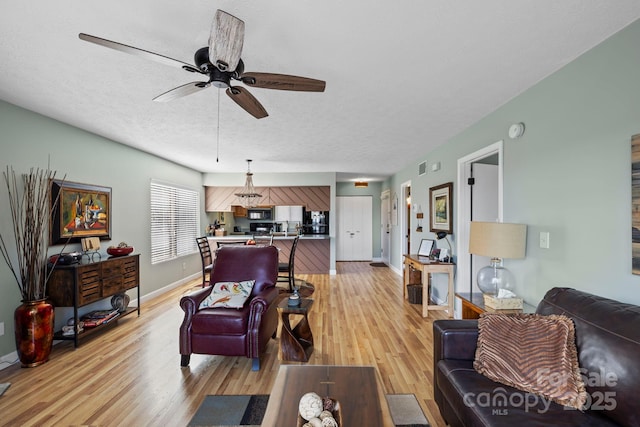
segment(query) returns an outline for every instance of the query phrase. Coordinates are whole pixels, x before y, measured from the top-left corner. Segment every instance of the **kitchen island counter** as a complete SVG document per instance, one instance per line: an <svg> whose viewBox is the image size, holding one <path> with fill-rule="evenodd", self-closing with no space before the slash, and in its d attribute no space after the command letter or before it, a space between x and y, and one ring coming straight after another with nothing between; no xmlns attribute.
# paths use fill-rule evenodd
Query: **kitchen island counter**
<svg viewBox="0 0 640 427"><path fill-rule="evenodd" d="M329 274L330 266L330 246L331 236L327 235L301 235L299 239L296 251L295 260L295 274ZM285 263L288 262L289 255L295 235L290 235L278 234L274 236L273 245L279 248L279 262ZM236 234L238 235L208 237L209 243L213 252L215 252L217 245L217 241L246 241L254 237L251 235ZM267 240L269 235L255 237ZM259 239L257 243L262 243Z"/></svg>
<svg viewBox="0 0 640 427"><path fill-rule="evenodd" d="M232 234L224 236L208 236L209 241L215 241L219 240L224 241L245 241L256 237L259 239L267 239L271 236L269 235L237 234ZM298 236L301 240L330 240L332 236L326 235L317 235L310 234L306 235L302 235ZM274 234L274 240L292 240L296 235L290 234L286 236L281 233L277 233L279 234Z"/></svg>

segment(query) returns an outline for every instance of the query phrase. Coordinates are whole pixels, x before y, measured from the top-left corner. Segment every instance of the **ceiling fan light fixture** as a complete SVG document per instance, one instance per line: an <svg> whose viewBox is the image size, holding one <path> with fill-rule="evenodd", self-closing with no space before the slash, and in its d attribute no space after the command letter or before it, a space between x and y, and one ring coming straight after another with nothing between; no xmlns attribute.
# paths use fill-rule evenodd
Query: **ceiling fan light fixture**
<svg viewBox="0 0 640 427"><path fill-rule="evenodd" d="M257 193L253 184L252 178L253 174L250 169L251 159L247 159L248 167L245 184L241 192L235 194L240 200L243 207L247 208L256 206L258 201L262 196L261 194Z"/></svg>
<svg viewBox="0 0 640 427"><path fill-rule="evenodd" d="M166 102L192 94L211 86L221 89L226 89L226 94L239 106L257 119L266 118L268 114L260 102L245 87L231 87L231 79L236 80L251 87L278 90L313 92L324 92L326 85L325 81L303 77L281 74L257 72L245 73L241 56L244 40L245 26L242 20L221 10L217 10L212 24L208 45L197 50L194 55L195 66L157 53L83 33L79 33L79 39L126 53L153 60L174 67L178 67L191 73L196 73L208 76L210 81L195 81L181 85L163 93L152 100L158 102Z"/></svg>

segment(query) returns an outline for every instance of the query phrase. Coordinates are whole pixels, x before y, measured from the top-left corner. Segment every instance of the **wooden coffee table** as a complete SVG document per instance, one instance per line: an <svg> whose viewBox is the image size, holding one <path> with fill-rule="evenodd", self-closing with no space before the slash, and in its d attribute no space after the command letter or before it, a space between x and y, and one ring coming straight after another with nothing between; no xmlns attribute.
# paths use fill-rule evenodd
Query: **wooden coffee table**
<svg viewBox="0 0 640 427"><path fill-rule="evenodd" d="M271 392L262 425L276 427L290 426L295 427L298 419L298 406L300 398L307 392L314 392L323 397L328 396L340 402L343 426L362 426L373 427L394 426L377 371L371 366L281 365L277 378Z"/></svg>

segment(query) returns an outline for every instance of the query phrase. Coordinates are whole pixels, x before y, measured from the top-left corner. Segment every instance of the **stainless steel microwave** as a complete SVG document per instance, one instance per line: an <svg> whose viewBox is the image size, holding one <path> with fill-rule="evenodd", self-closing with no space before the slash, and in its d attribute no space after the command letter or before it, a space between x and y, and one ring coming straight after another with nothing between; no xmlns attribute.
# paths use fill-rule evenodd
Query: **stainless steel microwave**
<svg viewBox="0 0 640 427"><path fill-rule="evenodd" d="M268 208L252 208L248 209L247 214L248 219L253 220L271 220L272 218L272 210Z"/></svg>

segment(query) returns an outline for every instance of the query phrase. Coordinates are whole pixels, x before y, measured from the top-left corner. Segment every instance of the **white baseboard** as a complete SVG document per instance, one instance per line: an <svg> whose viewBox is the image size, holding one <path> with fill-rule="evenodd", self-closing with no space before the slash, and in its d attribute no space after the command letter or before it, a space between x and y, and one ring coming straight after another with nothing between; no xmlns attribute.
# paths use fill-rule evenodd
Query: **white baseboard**
<svg viewBox="0 0 640 427"><path fill-rule="evenodd" d="M177 281L167 285L159 289L144 295L141 298L142 302L144 302L154 298L172 290L189 282L199 277L201 277L201 273L195 273L194 275L188 276ZM137 304L137 300L132 300L132 302Z"/></svg>
<svg viewBox="0 0 640 427"><path fill-rule="evenodd" d="M390 267L392 271L398 275L401 276L403 275L403 271L390 264L389 265L389 269Z"/></svg>

